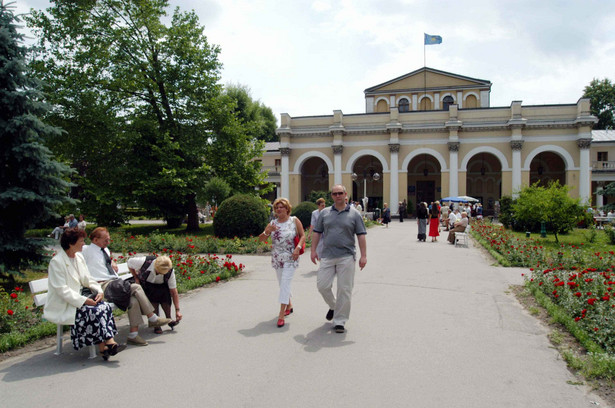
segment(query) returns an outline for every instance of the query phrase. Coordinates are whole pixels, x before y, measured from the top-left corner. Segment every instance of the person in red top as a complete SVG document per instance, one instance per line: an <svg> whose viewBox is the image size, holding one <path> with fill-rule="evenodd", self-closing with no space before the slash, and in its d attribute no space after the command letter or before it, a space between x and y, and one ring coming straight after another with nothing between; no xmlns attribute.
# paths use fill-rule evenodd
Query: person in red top
<svg viewBox="0 0 615 408"><path fill-rule="evenodd" d="M432 242L436 242L439 235L439 229L440 209L440 205L438 200L432 203L430 211L429 232L428 236L432 237Z"/></svg>

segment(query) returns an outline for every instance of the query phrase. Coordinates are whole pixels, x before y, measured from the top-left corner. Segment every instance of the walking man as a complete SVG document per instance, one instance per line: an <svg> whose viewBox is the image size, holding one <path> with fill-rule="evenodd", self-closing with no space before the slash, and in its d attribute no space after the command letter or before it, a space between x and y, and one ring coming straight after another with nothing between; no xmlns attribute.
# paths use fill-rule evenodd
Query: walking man
<svg viewBox="0 0 615 408"><path fill-rule="evenodd" d="M347 192L345 186L337 184L333 186L331 193L334 205L321 211L313 233L311 252L311 260L315 265L317 260L321 260L317 278L317 287L329 307L326 317L329 321L333 320L335 333L344 333L346 323L349 317L351 306L351 298L354 282L356 258L355 235L357 236L360 252L359 266L362 271L367 262L366 251L366 229L360 213L355 209L346 204ZM333 281L337 275L337 296L334 296L332 289ZM320 238L323 239L322 253L318 254L317 249Z"/></svg>

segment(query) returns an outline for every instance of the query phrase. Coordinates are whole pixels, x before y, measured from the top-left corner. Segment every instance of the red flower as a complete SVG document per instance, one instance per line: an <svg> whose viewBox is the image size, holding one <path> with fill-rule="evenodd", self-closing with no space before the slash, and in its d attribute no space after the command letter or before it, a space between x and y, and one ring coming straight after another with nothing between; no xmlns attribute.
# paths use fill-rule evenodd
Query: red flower
<svg viewBox="0 0 615 408"><path fill-rule="evenodd" d="M575 296L580 298L582 295L580 292L577 292L574 294Z"/></svg>
<svg viewBox="0 0 615 408"><path fill-rule="evenodd" d="M220 276L216 276L216 282L218 282L222 279L221 278Z"/></svg>
<svg viewBox="0 0 615 408"><path fill-rule="evenodd" d="M13 310L9 309L8 308L7 313L8 315L12 315L14 314Z"/></svg>
<svg viewBox="0 0 615 408"><path fill-rule="evenodd" d="M588 299L587 303L591 305L595 305L594 304L596 300L595 298L592 298Z"/></svg>
<svg viewBox="0 0 615 408"><path fill-rule="evenodd" d="M17 298L17 294L15 293L11 293L10 296L12 299L16 299Z"/></svg>

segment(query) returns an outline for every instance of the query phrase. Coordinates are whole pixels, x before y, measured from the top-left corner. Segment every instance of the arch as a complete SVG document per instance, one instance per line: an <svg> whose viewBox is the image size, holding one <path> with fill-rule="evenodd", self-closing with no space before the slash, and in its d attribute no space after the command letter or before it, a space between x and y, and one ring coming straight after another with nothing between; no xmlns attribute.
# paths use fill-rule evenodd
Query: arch
<svg viewBox="0 0 615 408"><path fill-rule="evenodd" d="M473 96L478 100L480 100L480 96L475 92L470 91L463 96L463 100L466 101L469 96Z"/></svg>
<svg viewBox="0 0 615 408"><path fill-rule="evenodd" d="M445 93L440 96L440 101L444 101L444 98L448 96L450 96L453 100L453 102L456 102L457 100L456 96L454 94L450 93Z"/></svg>
<svg viewBox="0 0 615 408"><path fill-rule="evenodd" d="M390 172L386 158L380 153L374 150L368 149L365 149L358 151L351 156L348 160L346 168L345 173L352 174L354 165L359 158L363 156L370 155L375 157L379 160L381 164L383 169L383 173L386 172Z"/></svg>
<svg viewBox="0 0 615 408"><path fill-rule="evenodd" d="M490 153L497 157L499 160L502 168L501 171L511 171L508 161L504 154L496 148L488 146L481 146L473 149L466 154L460 163L459 170L463 172L467 171L467 167L468 163L475 154L482 153Z"/></svg>
<svg viewBox="0 0 615 408"><path fill-rule="evenodd" d="M409 97L405 96L402 96L397 99L396 105L398 106L399 112L409 112L411 107L411 101Z"/></svg>
<svg viewBox="0 0 615 408"><path fill-rule="evenodd" d="M388 112L389 110L389 101L387 97L378 97L375 102L376 112ZM383 109L385 110L380 110Z"/></svg>
<svg viewBox="0 0 615 408"><path fill-rule="evenodd" d="M448 172L448 169L446 161L442 155L437 151L433 149L429 148L419 148L409 153L404 159L400 168L406 170L411 160L418 156L425 154L428 154L434 157L439 162L440 166L440 173Z"/></svg>
<svg viewBox="0 0 615 408"><path fill-rule="evenodd" d="M559 146L553 145L545 145L537 147L529 153L524 163L522 170L525 171L529 171L531 162L539 153L546 152L551 152L556 154L560 156L563 160L566 166L566 171L573 170L579 170L574 165L574 161L572 157L568 151L563 148Z"/></svg>
<svg viewBox="0 0 615 408"><path fill-rule="evenodd" d="M325 154L321 152L315 151L307 152L298 157L295 163L293 170L290 174L301 174L301 168L305 161L313 157L317 157L322 159L326 164L328 168L330 175L333 170L333 164L330 158Z"/></svg>
<svg viewBox="0 0 615 408"><path fill-rule="evenodd" d="M419 106L421 102L421 101L426 98L430 100L432 104L434 102L434 98L430 95L428 94L424 94L426 95L422 95L418 100Z"/></svg>

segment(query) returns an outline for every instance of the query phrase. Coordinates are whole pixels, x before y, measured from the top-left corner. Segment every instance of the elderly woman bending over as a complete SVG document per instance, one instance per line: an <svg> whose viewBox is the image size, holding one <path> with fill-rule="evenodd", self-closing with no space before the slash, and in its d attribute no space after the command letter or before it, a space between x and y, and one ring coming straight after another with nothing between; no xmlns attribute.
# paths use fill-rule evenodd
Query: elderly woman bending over
<svg viewBox="0 0 615 408"><path fill-rule="evenodd" d="M272 238L272 265L276 272L280 287L279 296L280 309L277 326L282 328L285 324L285 317L294 311L291 301L291 283L295 270L298 266L298 261L300 254L300 248L305 244L305 233L301 222L298 218L289 216L292 208L287 198L277 198L273 204L273 208L276 218L267 225L263 233L260 234L259 239L264 242L271 234ZM294 240L297 235L300 241L295 245Z"/></svg>
<svg viewBox="0 0 615 408"><path fill-rule="evenodd" d="M77 351L82 347L97 344L103 359L108 360L109 356L117 354L119 347L114 338L117 332L115 323L110 305L102 301L103 293L101 286L91 277L81 251L84 244L85 232L74 228L65 230L60 239L61 249L50 261L48 272L48 296L44 309L43 318L56 324L71 325L71 338L73 346ZM92 295L82 294L82 288L88 288Z"/></svg>

